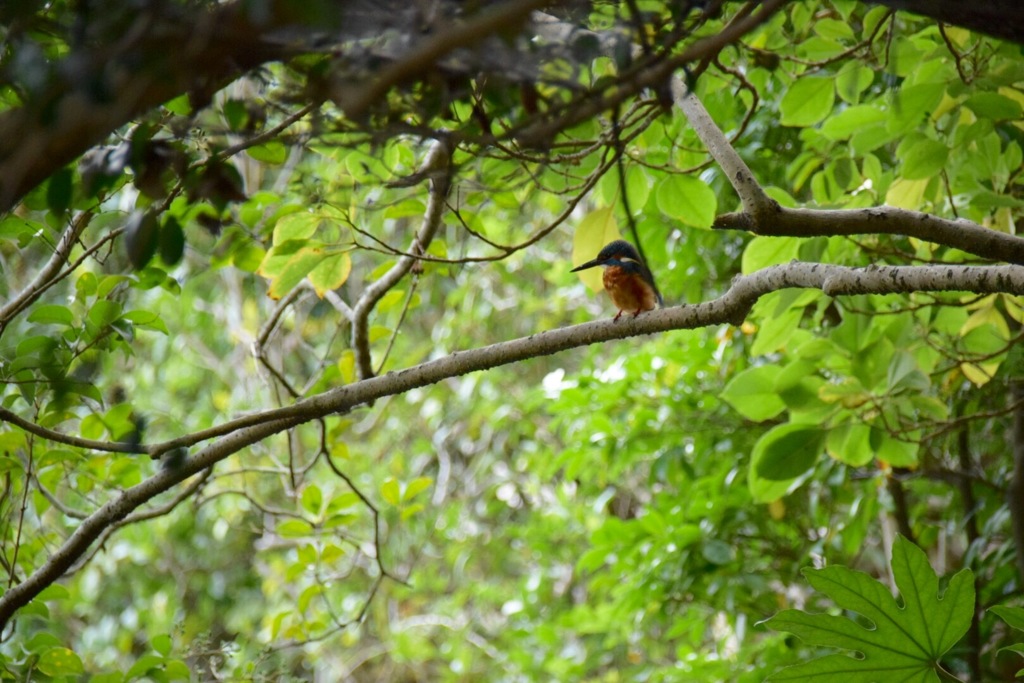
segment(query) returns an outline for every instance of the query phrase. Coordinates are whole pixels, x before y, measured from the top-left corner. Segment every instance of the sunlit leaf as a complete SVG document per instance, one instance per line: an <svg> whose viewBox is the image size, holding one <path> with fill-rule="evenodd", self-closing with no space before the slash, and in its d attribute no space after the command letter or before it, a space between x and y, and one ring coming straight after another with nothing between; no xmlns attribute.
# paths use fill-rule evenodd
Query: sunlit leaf
<svg viewBox="0 0 1024 683"><path fill-rule="evenodd" d="M69 326L73 323L73 315L70 309L65 306L53 304L47 304L34 308L28 317L29 322L44 324L53 324Z"/></svg>
<svg viewBox="0 0 1024 683"><path fill-rule="evenodd" d="M49 676L76 676L84 673L84 668L80 657L72 650L62 647L54 647L42 653L36 665L41 672Z"/></svg>
<svg viewBox="0 0 1024 683"><path fill-rule="evenodd" d="M832 110L835 97L835 82L829 78L814 76L806 76L796 81L784 94L780 103L781 119L780 124L787 126L805 127L820 123Z"/></svg>
<svg viewBox="0 0 1024 683"><path fill-rule="evenodd" d="M775 389L775 381L781 371L777 365L767 365L748 369L736 375L726 386L721 397L747 419L759 422L774 418L783 412L786 406Z"/></svg>
<svg viewBox="0 0 1024 683"><path fill-rule="evenodd" d="M351 272L352 264L350 253L346 252L327 254L307 275L318 296L323 297L327 291L336 289L346 282Z"/></svg>
<svg viewBox="0 0 1024 683"><path fill-rule="evenodd" d="M381 495L384 500L391 505L398 506L401 501L399 482L395 478L390 478L381 485Z"/></svg>
<svg viewBox="0 0 1024 683"><path fill-rule="evenodd" d="M656 197L659 210L670 218L678 220L687 225L700 228L711 228L717 211L717 199L715 193L701 179L691 176L674 174L663 178L656 187Z"/></svg>
<svg viewBox="0 0 1024 683"><path fill-rule="evenodd" d="M911 180L929 178L938 173L945 167L949 152L945 144L934 140L922 139L910 147L903 157L903 165L901 176L906 179Z"/></svg>

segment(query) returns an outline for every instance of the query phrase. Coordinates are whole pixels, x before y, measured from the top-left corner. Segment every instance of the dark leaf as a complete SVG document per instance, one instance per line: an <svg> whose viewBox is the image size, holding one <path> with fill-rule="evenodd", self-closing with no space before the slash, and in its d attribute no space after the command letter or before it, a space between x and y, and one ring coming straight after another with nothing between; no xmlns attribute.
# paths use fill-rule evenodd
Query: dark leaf
<svg viewBox="0 0 1024 683"><path fill-rule="evenodd" d="M140 270L145 267L156 253L158 237L158 223L156 217L150 212L135 212L129 220L126 230L125 237L129 260L135 269Z"/></svg>
<svg viewBox="0 0 1024 683"><path fill-rule="evenodd" d="M185 240L183 231L181 226L176 219L172 216L165 221L160 231L159 248L160 258L169 266L178 263L183 255Z"/></svg>
<svg viewBox="0 0 1024 683"><path fill-rule="evenodd" d="M72 191L72 171L68 168L62 168L53 175L49 180L47 187L46 203L51 212L58 214L62 214L66 212L71 205Z"/></svg>

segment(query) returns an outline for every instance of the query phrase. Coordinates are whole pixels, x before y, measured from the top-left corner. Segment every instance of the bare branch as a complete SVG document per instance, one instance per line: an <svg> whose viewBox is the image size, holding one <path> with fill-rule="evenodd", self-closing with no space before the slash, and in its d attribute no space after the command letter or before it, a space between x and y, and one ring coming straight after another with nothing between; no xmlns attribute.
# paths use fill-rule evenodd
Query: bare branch
<svg viewBox="0 0 1024 683"><path fill-rule="evenodd" d="M401 257L394 266L381 277L366 288L354 305L352 311L352 344L359 379L366 379L374 375L369 340L369 315L380 299L408 273L418 261L417 256L425 252L441 224L450 182L450 162L453 151L448 140L442 136L433 142L419 171L423 177L430 177L428 202L421 226L414 238L410 253Z"/></svg>
<svg viewBox="0 0 1024 683"><path fill-rule="evenodd" d="M965 219L949 220L926 213L885 206L860 209L837 210L784 208L772 201L773 209L761 219L746 213L723 214L717 217L713 227L717 229L732 229L749 230L759 235L801 237L870 234L886 234L903 235L954 248L987 259L1024 265L1024 239L994 230Z"/></svg>
<svg viewBox="0 0 1024 683"><path fill-rule="evenodd" d="M697 98L686 91L681 79L675 77L672 86L675 103L684 113L712 156L719 164L741 199L744 211L717 216L713 228L746 230L762 236L794 236L801 237L870 234L893 234L904 235L958 249L988 259L1024 265L1024 239L990 229L965 219L949 220L929 214L886 206L860 209L785 209L768 196Z"/></svg>
<svg viewBox="0 0 1024 683"><path fill-rule="evenodd" d="M697 97L688 90L679 76L673 78L671 87L675 103L686 116L691 125L706 147L710 155L715 159L738 194L744 209L745 215L760 216L777 204L764 191L756 180L751 170L735 150Z"/></svg>
<svg viewBox="0 0 1024 683"><path fill-rule="evenodd" d="M66 434L44 427L22 417L6 408L0 407L0 422L6 422L14 425L27 432L49 441L90 450L135 454L144 452L140 446L124 442L109 442L86 439Z"/></svg>

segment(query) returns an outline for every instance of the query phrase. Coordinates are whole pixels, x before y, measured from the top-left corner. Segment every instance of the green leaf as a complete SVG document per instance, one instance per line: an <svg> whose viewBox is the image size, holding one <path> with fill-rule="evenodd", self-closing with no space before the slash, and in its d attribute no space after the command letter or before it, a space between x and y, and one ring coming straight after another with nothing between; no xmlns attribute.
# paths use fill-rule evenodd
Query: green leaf
<svg viewBox="0 0 1024 683"><path fill-rule="evenodd" d="M806 127L814 125L822 121L831 113L835 98L835 85L833 79L821 77L804 77L795 82L787 91L780 102L781 124L785 126Z"/></svg>
<svg viewBox="0 0 1024 683"><path fill-rule="evenodd" d="M698 178L684 175L673 174L666 177L659 183L656 192L656 200L659 210L667 216L694 227L707 229L712 226L717 210L717 199L710 187Z"/></svg>
<svg viewBox="0 0 1024 683"><path fill-rule="evenodd" d="M398 506L401 499L399 482L394 478L390 478L381 485L381 495L384 500L391 505Z"/></svg>
<svg viewBox="0 0 1024 683"><path fill-rule="evenodd" d="M137 327L159 331L168 336L169 331L164 322L159 315L151 311L137 309L125 313L122 318L130 322Z"/></svg>
<svg viewBox="0 0 1024 683"><path fill-rule="evenodd" d="M153 654L145 654L134 663L125 674L124 680L129 681L135 678L146 675L150 670L160 668L164 662L163 658Z"/></svg>
<svg viewBox="0 0 1024 683"><path fill-rule="evenodd" d="M158 248L159 224L155 215L152 211L140 212L136 211L130 218L125 229L125 243L129 259L135 270L141 270L146 266L155 254Z"/></svg>
<svg viewBox="0 0 1024 683"><path fill-rule="evenodd" d="M322 220L322 216L306 211L292 212L280 218L274 226L273 237L273 245L280 245L290 240L305 240L313 236Z"/></svg>
<svg viewBox="0 0 1024 683"><path fill-rule="evenodd" d="M308 274L309 280L318 296L322 298L328 291L340 287L348 278L351 272L352 266L351 258L349 252L340 252L326 255Z"/></svg>
<svg viewBox="0 0 1024 683"><path fill-rule="evenodd" d="M903 166L901 170L901 177L911 180L929 178L937 174L945 167L949 153L949 149L945 144L928 138L924 138L909 147L903 155Z"/></svg>
<svg viewBox="0 0 1024 683"><path fill-rule="evenodd" d="M165 657L170 653L172 646L172 640L170 636L166 634L161 634L151 638L151 645L156 652Z"/></svg>
<svg viewBox="0 0 1024 683"><path fill-rule="evenodd" d="M799 43L797 47L797 53L800 58L812 61L821 61L826 60L841 53L846 49L842 43L827 37L812 37Z"/></svg>
<svg viewBox="0 0 1024 683"><path fill-rule="evenodd" d="M892 106L892 114L889 119L887 126L888 131L895 134L900 134L917 126L921 120L931 115L941 100L946 88L945 83L924 83L904 87L896 92Z"/></svg>
<svg viewBox="0 0 1024 683"><path fill-rule="evenodd" d="M192 674L186 663L180 660L170 660L165 662L164 667L164 673L168 680L178 680L187 681L191 680Z"/></svg>
<svg viewBox="0 0 1024 683"><path fill-rule="evenodd" d="M1001 605L996 605L987 610L997 615L1011 627L1018 630L1024 631L1024 608Z"/></svg>
<svg viewBox="0 0 1024 683"><path fill-rule="evenodd" d="M705 543L702 552L702 556L709 562L716 565L724 565L732 562L735 558L736 552L733 546L719 539L713 539Z"/></svg>
<svg viewBox="0 0 1024 683"><path fill-rule="evenodd" d="M846 681L939 681L940 659L968 630L974 610L975 597L972 571L964 569L954 575L940 597L938 578L921 549L900 535L893 545L892 574L903 602L900 606L886 587L865 573L840 566L803 570L804 575L816 590L829 596L841 609L857 613L872 624L869 628L843 616L807 613L797 610L785 610L763 622L770 628L795 634L810 645L845 649L861 654L859 658L838 654L832 654L781 670L769 679L775 681L841 680Z"/></svg>
<svg viewBox="0 0 1024 683"><path fill-rule="evenodd" d="M787 481L795 479L813 467L823 450L826 433L821 429L812 425L796 423L786 423L775 427L764 434L754 446L751 457L751 466L760 478L772 481Z"/></svg>
<svg viewBox="0 0 1024 683"><path fill-rule="evenodd" d="M180 116L188 116L192 111L189 94L186 93L170 100L164 103L163 107L173 114Z"/></svg>
<svg viewBox="0 0 1024 683"><path fill-rule="evenodd" d="M834 427L829 431L826 443L826 451L830 456L839 461L855 467L863 466L872 461L874 457L874 452L870 444L871 428L865 424L854 422Z"/></svg>
<svg viewBox="0 0 1024 683"><path fill-rule="evenodd" d="M850 62L842 67L836 77L836 90L840 97L845 101L852 104L857 102L860 95L870 86L874 79L874 71L858 62Z"/></svg>
<svg viewBox="0 0 1024 683"><path fill-rule="evenodd" d="M775 381L781 371L778 365L767 365L747 369L735 376L726 386L722 393L721 397L746 419L758 422L774 418L785 410L786 405L775 390Z"/></svg>
<svg viewBox="0 0 1024 683"><path fill-rule="evenodd" d="M813 27L813 31L821 37L840 40L851 39L855 37L852 29L846 21L842 21L835 19L829 19L825 18L814 22Z"/></svg>
<svg viewBox="0 0 1024 683"><path fill-rule="evenodd" d="M161 259L166 265L171 266L177 264L181 259L184 253L185 239L183 230L179 222L171 215L163 224L160 230L158 250Z"/></svg>
<svg viewBox="0 0 1024 683"><path fill-rule="evenodd" d="M751 354L756 356L771 353L783 347L790 339L799 327L799 323L803 315L803 308L794 306L777 313L765 319L758 331L751 349ZM766 301L767 297L761 300Z"/></svg>
<svg viewBox="0 0 1024 683"><path fill-rule="evenodd" d="M73 321L73 315L70 309L65 306L53 304L47 304L36 307L28 317L29 322L41 324L56 324L70 326Z"/></svg>
<svg viewBox="0 0 1024 683"><path fill-rule="evenodd" d="M302 538L308 536L312 533L312 527L307 521L299 519L288 519L276 525L275 530L278 535L284 538Z"/></svg>
<svg viewBox="0 0 1024 683"><path fill-rule="evenodd" d="M49 676L75 676L84 673L84 668L81 660L75 652L67 648L61 647L54 647L42 653L37 664L39 670Z"/></svg>
<svg viewBox="0 0 1024 683"><path fill-rule="evenodd" d="M47 185L47 194L46 199L47 205L51 212L58 214L64 214L71 205L72 192L73 188L72 181L72 171L68 168L62 168L51 176Z"/></svg>
<svg viewBox="0 0 1024 683"><path fill-rule="evenodd" d="M121 315L122 308L119 303L111 300L104 299L100 299L93 304L88 312L87 317L88 322L95 326L96 328L101 329L118 319Z"/></svg>
<svg viewBox="0 0 1024 683"><path fill-rule="evenodd" d="M920 444L917 440L920 434L908 433L903 435L904 440L897 439L881 429L873 428L871 435L871 443L876 459L897 467L912 467L918 465L918 455L920 448Z"/></svg>
<svg viewBox="0 0 1024 683"><path fill-rule="evenodd" d="M980 117L996 120L1015 120L1022 118L1022 108L1019 102L1001 94L993 92L982 92L973 95L965 100L964 105Z"/></svg>
<svg viewBox="0 0 1024 683"><path fill-rule="evenodd" d="M240 130L244 125L248 119L247 109L243 100L232 98L224 102L223 107L223 115L230 129L234 131Z"/></svg>
<svg viewBox="0 0 1024 683"><path fill-rule="evenodd" d="M258 273L272 280L268 294L275 299L279 299L292 289L329 255L320 244L312 245L302 240L291 240L276 246L269 251L258 269ZM297 251L291 251L297 245Z"/></svg>
<svg viewBox="0 0 1024 683"><path fill-rule="evenodd" d="M916 210L920 209L928 183L928 179L911 180L903 178L897 178L889 188L884 202L891 206L911 210Z"/></svg>
<svg viewBox="0 0 1024 683"><path fill-rule="evenodd" d="M251 147L246 150L247 154L254 159L261 162L275 165L283 163L287 157L288 151L284 144L277 140L273 140L263 144Z"/></svg>
<svg viewBox="0 0 1024 683"><path fill-rule="evenodd" d="M795 237L769 237L760 236L752 238L744 250L741 262L742 274L748 274L769 266L787 263L798 257L801 240Z"/></svg>
<svg viewBox="0 0 1024 683"><path fill-rule="evenodd" d="M407 484L402 497L403 501L407 502L411 500L420 493L430 487L433 482L433 479L429 477L418 477Z"/></svg>
<svg viewBox="0 0 1024 683"><path fill-rule="evenodd" d="M67 588L60 584L51 584L41 592L35 599L45 601L56 601L65 600L70 597L70 593ZM77 454L74 454L77 458Z"/></svg>
<svg viewBox="0 0 1024 683"><path fill-rule="evenodd" d="M313 515L319 515L321 511L323 500L323 496L320 488L315 484L311 483L305 487L301 495L301 499L302 507L308 512Z"/></svg>

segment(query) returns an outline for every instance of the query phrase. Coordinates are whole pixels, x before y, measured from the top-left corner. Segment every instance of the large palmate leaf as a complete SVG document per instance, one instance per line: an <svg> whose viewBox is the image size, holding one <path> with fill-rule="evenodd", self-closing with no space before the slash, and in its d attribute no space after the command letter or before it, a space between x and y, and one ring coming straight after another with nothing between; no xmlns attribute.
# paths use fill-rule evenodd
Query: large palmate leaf
<svg viewBox="0 0 1024 683"><path fill-rule="evenodd" d="M845 682L933 681L956 680L941 667L940 659L967 631L973 614L975 597L972 571L964 569L954 575L940 597L937 576L929 564L925 553L910 541L899 536L893 546L892 571L903 605L899 604L886 587L865 573L837 565L818 570L805 569L804 574L815 589L831 597L839 608L857 613L872 624L867 627L849 618L826 614L810 614L797 610L785 610L764 622L772 628L793 633L811 645L851 650L861 655L832 654L781 670L770 678L774 681L833 681L840 675Z"/></svg>

